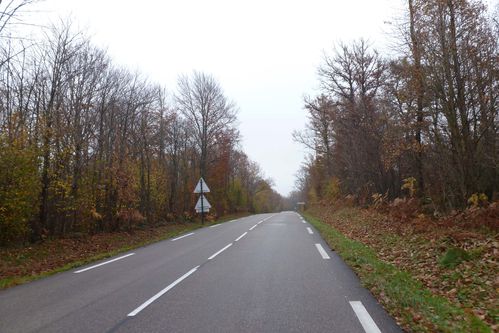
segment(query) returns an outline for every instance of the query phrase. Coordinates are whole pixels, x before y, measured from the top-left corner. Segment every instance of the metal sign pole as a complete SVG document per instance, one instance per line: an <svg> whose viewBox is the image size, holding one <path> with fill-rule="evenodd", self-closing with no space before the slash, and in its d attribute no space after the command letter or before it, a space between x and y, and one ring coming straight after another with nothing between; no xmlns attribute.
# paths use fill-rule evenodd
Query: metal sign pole
<svg viewBox="0 0 499 333"><path fill-rule="evenodd" d="M200 182L201 196L201 220L203 226L204 224L204 203L203 196L204 198L203 191L203 181Z"/></svg>

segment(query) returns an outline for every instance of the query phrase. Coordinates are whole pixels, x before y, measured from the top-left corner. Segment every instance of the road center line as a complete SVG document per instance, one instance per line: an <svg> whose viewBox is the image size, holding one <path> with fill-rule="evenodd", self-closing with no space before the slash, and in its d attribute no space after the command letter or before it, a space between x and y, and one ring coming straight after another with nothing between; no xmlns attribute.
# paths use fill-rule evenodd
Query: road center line
<svg viewBox="0 0 499 333"><path fill-rule="evenodd" d="M210 260L214 258L222 252L231 246L232 246L233 243L231 243L229 244L220 250L218 251L208 258L208 260Z"/></svg>
<svg viewBox="0 0 499 333"><path fill-rule="evenodd" d="M250 231L257 227L257 224L253 226L249 229Z"/></svg>
<svg viewBox="0 0 499 333"><path fill-rule="evenodd" d="M309 227L307 227L307 230L309 234L313 234L313 232L311 228Z"/></svg>
<svg viewBox="0 0 499 333"><path fill-rule="evenodd" d="M217 224L210 226L210 228L214 228L219 226L222 224Z"/></svg>
<svg viewBox="0 0 499 333"><path fill-rule="evenodd" d="M200 266L196 266L196 267L192 269L169 285L165 288L149 299L137 308L128 314L128 317L132 317L136 315L156 300L174 287L179 283L195 272L199 267Z"/></svg>
<svg viewBox="0 0 499 333"><path fill-rule="evenodd" d="M94 265L80 270L73 272L75 273L79 273L87 271L104 265L110 263L123 259L130 256L134 255L136 253L131 253L126 255L125 255L111 260Z"/></svg>
<svg viewBox="0 0 499 333"><path fill-rule="evenodd" d="M188 233L190 234L186 234L184 235L173 239L170 241L175 241L191 235L194 235L194 233Z"/></svg>
<svg viewBox="0 0 499 333"><path fill-rule="evenodd" d="M358 301L349 301L350 304L353 309L366 333L381 333L380 329L378 327L363 305L362 302Z"/></svg>
<svg viewBox="0 0 499 333"><path fill-rule="evenodd" d="M323 258L324 259L330 259L329 255L328 255L324 249L321 244L315 244L316 247L319 252Z"/></svg>
<svg viewBox="0 0 499 333"><path fill-rule="evenodd" d="M235 240L236 242L243 238L248 232L244 232L243 234L236 239Z"/></svg>

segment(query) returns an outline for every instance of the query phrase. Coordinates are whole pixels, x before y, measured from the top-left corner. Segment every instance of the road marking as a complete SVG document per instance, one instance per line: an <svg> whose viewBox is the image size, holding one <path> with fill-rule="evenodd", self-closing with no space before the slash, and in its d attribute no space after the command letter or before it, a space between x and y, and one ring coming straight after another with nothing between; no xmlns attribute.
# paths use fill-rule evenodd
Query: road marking
<svg viewBox="0 0 499 333"><path fill-rule="evenodd" d="M200 266L196 266L196 267L192 269L169 285L165 288L149 299L137 308L131 312L126 316L131 317L132 317L136 315L156 300L174 287L179 283L195 272Z"/></svg>
<svg viewBox="0 0 499 333"><path fill-rule="evenodd" d="M330 259L329 255L328 255L324 249L321 244L315 244L316 247L319 252L323 258L324 259Z"/></svg>
<svg viewBox="0 0 499 333"><path fill-rule="evenodd" d="M220 250L218 251L208 258L208 260L210 260L214 258L222 252L231 246L232 246L233 243L231 243L229 244Z"/></svg>
<svg viewBox="0 0 499 333"><path fill-rule="evenodd" d="M260 224L264 222L263 220L262 220L257 223L258 224Z"/></svg>
<svg viewBox="0 0 499 333"><path fill-rule="evenodd" d="M210 226L210 228L212 228L220 226L222 224L217 224Z"/></svg>
<svg viewBox="0 0 499 333"><path fill-rule="evenodd" d="M123 259L130 256L134 255L136 253L132 253L125 255L108 261L98 264L73 272L75 273L79 273L87 271L104 265L110 263Z"/></svg>
<svg viewBox="0 0 499 333"><path fill-rule="evenodd" d="M309 227L307 227L307 230L309 234L313 234L313 232L311 228Z"/></svg>
<svg viewBox="0 0 499 333"><path fill-rule="evenodd" d="M244 232L243 234L236 239L234 240L237 241L238 241L244 237L248 232Z"/></svg>
<svg viewBox="0 0 499 333"><path fill-rule="evenodd" d="M195 233L188 233L190 234L186 234L182 236L172 239L172 241L175 241L183 238L194 234Z"/></svg>
<svg viewBox="0 0 499 333"><path fill-rule="evenodd" d="M362 302L358 301L349 301L350 304L358 318L360 322L366 333L381 333L380 329L378 327L363 305Z"/></svg>
<svg viewBox="0 0 499 333"><path fill-rule="evenodd" d="M303 222L301 223L306 224L306 221L304 220L301 221Z"/></svg>
<svg viewBox="0 0 499 333"><path fill-rule="evenodd" d="M250 231L257 227L257 225L252 226L249 230L250 230Z"/></svg>

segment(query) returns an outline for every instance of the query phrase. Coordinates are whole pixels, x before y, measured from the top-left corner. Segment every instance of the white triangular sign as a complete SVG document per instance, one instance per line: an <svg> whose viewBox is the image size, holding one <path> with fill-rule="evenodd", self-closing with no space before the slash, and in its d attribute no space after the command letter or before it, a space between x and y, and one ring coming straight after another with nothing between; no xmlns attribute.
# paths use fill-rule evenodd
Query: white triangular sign
<svg viewBox="0 0 499 333"><path fill-rule="evenodd" d="M206 193L210 192L210 190L203 178L201 177L198 182L193 193Z"/></svg>
<svg viewBox="0 0 499 333"><path fill-rule="evenodd" d="M195 210L198 212L208 212L211 207L211 205L208 201L204 195L201 195L197 202L195 206Z"/></svg>

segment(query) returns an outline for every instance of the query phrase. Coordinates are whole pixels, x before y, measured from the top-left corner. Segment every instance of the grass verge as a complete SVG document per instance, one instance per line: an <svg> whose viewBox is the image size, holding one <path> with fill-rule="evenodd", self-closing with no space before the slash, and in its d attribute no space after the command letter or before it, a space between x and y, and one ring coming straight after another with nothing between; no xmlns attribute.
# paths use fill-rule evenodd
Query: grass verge
<svg viewBox="0 0 499 333"><path fill-rule="evenodd" d="M444 298L433 294L408 273L400 270L393 265L380 260L372 249L360 242L347 238L333 227L309 214L305 213L306 218L320 233L332 249L334 249L357 274L361 280L363 285L370 290L404 329L410 332L461 332L466 333L491 332L490 327L472 313L468 313L450 303Z"/></svg>
<svg viewBox="0 0 499 333"><path fill-rule="evenodd" d="M99 260L114 256L121 253L180 235L202 227L225 222L245 215L228 216L216 221L206 223L202 225L198 222L163 226L146 230L137 230L132 233L119 233L99 234L82 240L64 239L49 240L43 243L23 248L13 249L0 249L0 290L32 281L65 271Z"/></svg>

